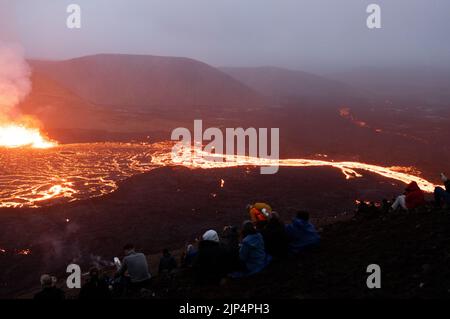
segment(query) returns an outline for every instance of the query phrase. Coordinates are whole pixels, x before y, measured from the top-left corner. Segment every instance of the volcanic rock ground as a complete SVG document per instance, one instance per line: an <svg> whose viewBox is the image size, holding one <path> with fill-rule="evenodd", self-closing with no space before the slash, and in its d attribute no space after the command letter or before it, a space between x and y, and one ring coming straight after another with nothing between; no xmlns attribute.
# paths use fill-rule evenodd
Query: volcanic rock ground
<svg viewBox="0 0 450 319"><path fill-rule="evenodd" d="M258 168L241 168L205 170L190 170L186 168L171 168L167 167L133 177L121 183L117 192L99 198L36 209L1 209L0 220L3 230L0 236L1 248L7 251L0 255L0 269L1 294L8 297L36 284L40 274L49 272L64 276L65 267L72 262L80 263L86 271L93 261L108 262L121 253L121 247L128 242L134 242L139 249L148 254L158 253L164 247L175 249L182 247L186 241L192 241L208 229L215 228L219 230L225 225L240 225L247 217L245 208L248 203L258 201L269 202L287 222L298 209L309 209L316 223L327 224L337 220L350 218L354 209L356 199L379 200L389 198L402 191L403 185L369 174L362 178L346 180L340 171L330 168L281 168L277 175L261 175ZM32 254L24 255L16 254L20 249L30 249ZM222 178L225 182L224 187L220 186Z"/></svg>

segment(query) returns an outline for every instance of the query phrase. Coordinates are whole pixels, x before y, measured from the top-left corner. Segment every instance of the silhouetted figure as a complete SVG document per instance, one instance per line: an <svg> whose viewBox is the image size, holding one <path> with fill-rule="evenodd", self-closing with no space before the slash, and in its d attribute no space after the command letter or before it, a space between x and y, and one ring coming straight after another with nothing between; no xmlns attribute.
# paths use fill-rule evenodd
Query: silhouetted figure
<svg viewBox="0 0 450 319"><path fill-rule="evenodd" d="M107 279L101 275L99 269L94 267L90 270L89 274L89 278L87 282L82 287L79 295L79 299L86 300L94 300L111 299L111 293L109 289L109 285Z"/></svg>
<svg viewBox="0 0 450 319"><path fill-rule="evenodd" d="M320 236L317 231L313 224L311 224L309 220L310 218L309 213L304 211L300 211L293 220L291 224L286 225L286 231L289 242L289 252L293 254L297 254L307 248L309 248L319 244L320 240Z"/></svg>
<svg viewBox="0 0 450 319"><path fill-rule="evenodd" d="M177 263L175 259L171 254L168 249L164 249L160 260L159 267L159 274L166 273L170 273L177 268Z"/></svg>
<svg viewBox="0 0 450 319"><path fill-rule="evenodd" d="M409 184L407 186L403 195L398 196L394 202L391 209L395 210L400 207L405 210L412 209L425 205L425 199L423 191L419 187L417 183L413 181Z"/></svg>
<svg viewBox="0 0 450 319"><path fill-rule="evenodd" d="M450 206L450 181L444 173L441 173L441 179L444 184L445 189L441 187L436 187L434 191L435 203L436 207L441 207L443 203L448 204L446 205Z"/></svg>
<svg viewBox="0 0 450 319"><path fill-rule="evenodd" d="M198 254L194 262L194 267L197 284L218 284L222 278L226 275L226 254L224 249L219 240L217 232L213 230L205 232L198 246Z"/></svg>
<svg viewBox="0 0 450 319"><path fill-rule="evenodd" d="M287 256L288 250L288 241L285 226L277 212L272 212L271 216L265 227L261 231L264 241L266 253L277 259L282 258Z"/></svg>
<svg viewBox="0 0 450 319"><path fill-rule="evenodd" d="M193 266L195 259L198 253L198 250L191 244L187 244L185 249L181 257L181 267L185 268L189 268Z"/></svg>
<svg viewBox="0 0 450 319"><path fill-rule="evenodd" d="M45 274L41 276L40 281L42 289L39 293L37 293L34 297L35 300L63 300L65 299L65 295L63 291L55 286L57 281L56 278L51 276L47 274Z"/></svg>
<svg viewBox="0 0 450 319"><path fill-rule="evenodd" d="M239 248L239 237L240 235L237 226L225 226L221 238L221 242L225 251L226 257L226 268L227 272L231 272L236 271L240 269Z"/></svg>

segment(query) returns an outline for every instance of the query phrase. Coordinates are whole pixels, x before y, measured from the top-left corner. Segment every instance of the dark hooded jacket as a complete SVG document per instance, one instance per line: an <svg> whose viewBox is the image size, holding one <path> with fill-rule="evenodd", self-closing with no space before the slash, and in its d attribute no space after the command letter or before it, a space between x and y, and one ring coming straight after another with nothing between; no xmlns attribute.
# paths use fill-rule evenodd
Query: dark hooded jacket
<svg viewBox="0 0 450 319"><path fill-rule="evenodd" d="M203 240L199 242L198 249L198 253L194 261L194 265L193 265L196 277L197 284L218 284L222 278L226 275L226 253L223 247L220 243L213 241L207 240Z"/></svg>

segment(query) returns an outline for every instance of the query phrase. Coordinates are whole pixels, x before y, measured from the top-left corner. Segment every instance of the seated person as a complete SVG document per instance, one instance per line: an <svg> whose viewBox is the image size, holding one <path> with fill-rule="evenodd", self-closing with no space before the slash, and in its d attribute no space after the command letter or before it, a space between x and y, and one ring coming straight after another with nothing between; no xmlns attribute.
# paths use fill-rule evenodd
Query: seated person
<svg viewBox="0 0 450 319"><path fill-rule="evenodd" d="M293 254L297 254L306 248L314 246L319 244L320 240L320 236L314 226L309 220L310 218L309 213L304 211L300 211L293 220L291 224L286 225L286 231L288 242L289 252Z"/></svg>
<svg viewBox="0 0 450 319"><path fill-rule="evenodd" d="M260 231L263 236L265 247L266 252L270 255L275 258L282 258L287 256L288 249L288 245L287 236L284 224L277 212L272 212L271 216L265 227Z"/></svg>
<svg viewBox="0 0 450 319"><path fill-rule="evenodd" d="M191 244L186 244L185 250L183 252L181 258L181 267L185 268L189 268L193 266L194 261L198 253L197 249Z"/></svg>
<svg viewBox="0 0 450 319"><path fill-rule="evenodd" d="M419 187L416 182L410 182L405 189L405 193L397 197L393 204L391 208L396 211L398 207L400 207L405 210L412 209L425 205L425 199L423 191Z"/></svg>
<svg viewBox="0 0 450 319"><path fill-rule="evenodd" d="M171 254L168 249L164 249L163 252L159 265L159 274L166 273L170 273L177 268L177 263L175 259Z"/></svg>
<svg viewBox="0 0 450 319"><path fill-rule="evenodd" d="M242 240L239 255L243 270L238 272L232 273L230 277L236 278L248 276L256 274L260 272L267 267L270 262L272 258L266 253L265 248L263 236L258 232L255 227L251 221L247 221L243 223L242 236Z"/></svg>
<svg viewBox="0 0 450 319"><path fill-rule="evenodd" d="M445 189L441 187L436 187L434 191L435 203L437 207L441 207L443 201L446 205L450 206L450 181L444 173L441 173L441 179L444 184Z"/></svg>
<svg viewBox="0 0 450 319"><path fill-rule="evenodd" d="M148 284L151 278L149 270L146 256L142 253L137 253L135 250L134 245L128 243L124 248L124 256L123 261L121 266L116 275L116 277L126 278L130 283L131 288L142 288Z"/></svg>
<svg viewBox="0 0 450 319"><path fill-rule="evenodd" d="M42 289L39 293L35 294L34 299L37 300L64 300L65 296L64 292L60 289L56 287L56 285L57 279L47 274L45 274L41 276L40 281Z"/></svg>
<svg viewBox="0 0 450 319"><path fill-rule="evenodd" d="M193 267L195 272L196 280L198 284L219 284L220 280L226 275L226 253L220 242L217 232L213 230L209 230L203 234L202 239L198 245L198 253L195 259Z"/></svg>

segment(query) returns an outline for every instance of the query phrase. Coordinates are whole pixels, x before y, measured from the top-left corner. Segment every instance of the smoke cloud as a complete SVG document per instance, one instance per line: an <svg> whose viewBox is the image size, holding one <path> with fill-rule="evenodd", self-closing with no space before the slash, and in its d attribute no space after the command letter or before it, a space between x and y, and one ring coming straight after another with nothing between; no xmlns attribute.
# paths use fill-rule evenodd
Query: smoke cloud
<svg viewBox="0 0 450 319"><path fill-rule="evenodd" d="M31 71L24 57L24 53L20 45L0 42L0 120L6 120L11 118L15 112L15 107L31 92L31 81L30 79Z"/></svg>

